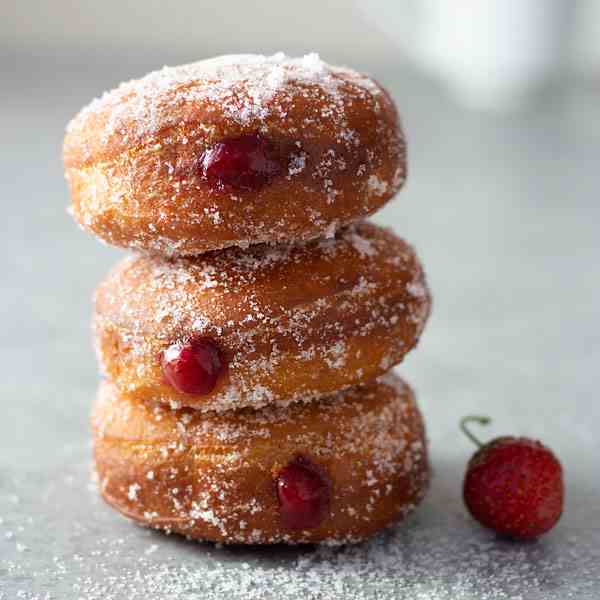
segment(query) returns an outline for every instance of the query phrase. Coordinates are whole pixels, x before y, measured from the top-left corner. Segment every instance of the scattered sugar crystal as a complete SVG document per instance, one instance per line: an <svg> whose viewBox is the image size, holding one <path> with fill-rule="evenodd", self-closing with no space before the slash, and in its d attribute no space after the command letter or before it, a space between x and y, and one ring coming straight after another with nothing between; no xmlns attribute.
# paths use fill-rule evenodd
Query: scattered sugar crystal
<svg viewBox="0 0 600 600"><path fill-rule="evenodd" d="M368 180L367 184L369 191L374 194L380 196L384 194L388 191L389 187L388 183L382 180L376 175L371 175Z"/></svg>
<svg viewBox="0 0 600 600"><path fill-rule="evenodd" d="M128 493L127 495L129 500L134 501L138 499L138 493L141 488L141 486L137 483L132 483L128 488Z"/></svg>

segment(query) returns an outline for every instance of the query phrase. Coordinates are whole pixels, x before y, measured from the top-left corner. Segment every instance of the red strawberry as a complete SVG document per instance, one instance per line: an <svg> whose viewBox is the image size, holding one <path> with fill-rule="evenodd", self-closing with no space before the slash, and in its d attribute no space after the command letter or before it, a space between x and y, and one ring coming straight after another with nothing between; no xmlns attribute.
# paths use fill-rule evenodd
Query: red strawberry
<svg viewBox="0 0 600 600"><path fill-rule="evenodd" d="M467 417L461 421L461 427L467 436L478 445L479 449L469 462L464 482L463 493L465 503L473 517L483 525L494 530L500 534L519 539L533 539L549 531L558 521L563 511L564 487L561 464L552 452L540 442L526 438L502 437L483 445L466 429L466 423L470 421L487 424L491 421L486 417Z"/></svg>

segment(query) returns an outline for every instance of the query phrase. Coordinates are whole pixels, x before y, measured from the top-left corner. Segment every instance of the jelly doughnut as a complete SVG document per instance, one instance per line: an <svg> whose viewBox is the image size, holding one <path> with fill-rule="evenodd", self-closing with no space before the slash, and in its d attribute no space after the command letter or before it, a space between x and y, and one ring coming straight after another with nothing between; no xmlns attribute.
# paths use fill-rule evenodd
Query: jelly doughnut
<svg viewBox="0 0 600 600"><path fill-rule="evenodd" d="M120 86L85 107L68 126L64 144L64 163L72 200L71 211L79 224L110 244L167 255L193 255L230 246L264 242L303 240L330 234L340 226L359 220L384 205L402 186L406 173L405 143L395 108L388 94L373 80L348 68L330 66L313 54L293 59L280 53L269 57L257 55L230 55L158 71Z"/></svg>
<svg viewBox="0 0 600 600"><path fill-rule="evenodd" d="M258 544L327 542L332 543L357 542L401 519L419 503L428 487L429 471L423 422L410 387L390 373L372 382L307 403L216 413L204 413L189 409L173 410L161 404L143 403L121 395L113 384L103 382L93 413L94 454L100 492L106 501L124 515L143 524L196 539L228 543Z"/></svg>
<svg viewBox="0 0 600 600"><path fill-rule="evenodd" d="M430 311L430 297L423 270L413 249L391 231L368 223L362 223L339 230L335 237L293 244L254 245L247 249L231 248L194 257L167 259L146 255L127 258L117 265L96 291L94 323L97 350L104 373L130 398L162 401L175 408L183 406L217 411L276 403L282 404L323 395L375 378L395 365L416 345Z"/></svg>

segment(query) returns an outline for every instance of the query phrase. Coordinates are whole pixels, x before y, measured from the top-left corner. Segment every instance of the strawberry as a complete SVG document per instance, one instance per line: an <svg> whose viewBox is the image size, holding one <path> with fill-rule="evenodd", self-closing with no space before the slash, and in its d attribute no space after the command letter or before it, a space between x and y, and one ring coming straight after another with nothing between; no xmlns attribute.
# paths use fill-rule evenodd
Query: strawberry
<svg viewBox="0 0 600 600"><path fill-rule="evenodd" d="M485 425L491 421L486 417L467 417L461 421L461 427L467 436L478 445L479 449L470 460L464 481L463 492L464 501L472 516L483 525L503 535L518 539L533 539L549 531L558 521L563 511L564 495L564 484L561 464L551 450L538 441L527 438L509 436L497 438L484 445L468 431L465 424L472 420Z"/></svg>

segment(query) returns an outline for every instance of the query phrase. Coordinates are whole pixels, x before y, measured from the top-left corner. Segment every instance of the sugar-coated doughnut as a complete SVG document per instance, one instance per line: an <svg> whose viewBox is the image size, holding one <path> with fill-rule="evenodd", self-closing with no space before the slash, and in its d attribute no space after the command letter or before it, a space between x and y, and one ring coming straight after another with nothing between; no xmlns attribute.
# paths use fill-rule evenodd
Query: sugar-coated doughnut
<svg viewBox="0 0 600 600"><path fill-rule="evenodd" d="M285 407L271 406L259 410L245 409L220 414L204 413L189 409L173 410L161 405L126 399L112 384L103 382L93 414L94 450L99 486L103 498L121 513L141 523L198 539L229 543L268 543L357 542L405 516L424 497L429 475L423 423L411 389L395 375L387 374L378 380L307 404L298 403ZM281 486L308 486L301 478L308 477L313 499L304 501L282 494Z"/></svg>
<svg viewBox="0 0 600 600"><path fill-rule="evenodd" d="M216 411L308 399L368 381L388 370L416 345L430 311L430 297L423 270L413 249L389 230L363 222L338 231L336 237L286 245L255 245L245 250L234 248L190 258L166 259L149 256L130 257L118 264L96 292L95 317L96 345L104 373L130 398L165 402L176 408L183 406Z"/></svg>
<svg viewBox="0 0 600 600"><path fill-rule="evenodd" d="M72 200L71 210L77 222L103 240L116 245L168 255L191 255L235 245L319 237L376 211L399 190L406 176L405 144L395 107L387 93L373 80L350 69L327 65L315 53L295 60L280 53L273 56L230 55L154 72L141 79L125 83L88 105L69 123L64 145L64 163Z"/></svg>

